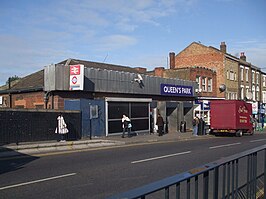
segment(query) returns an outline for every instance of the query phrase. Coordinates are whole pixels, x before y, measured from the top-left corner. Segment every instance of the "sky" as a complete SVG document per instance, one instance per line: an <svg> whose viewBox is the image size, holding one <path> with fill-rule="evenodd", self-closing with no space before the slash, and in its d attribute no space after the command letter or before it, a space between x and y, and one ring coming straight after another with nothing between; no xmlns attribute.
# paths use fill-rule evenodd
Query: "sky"
<svg viewBox="0 0 266 199"><path fill-rule="evenodd" d="M240 52L244 52L249 62L266 72L266 0L260 0L96 0L0 0L0 58L1 62L0 71L0 85L6 84L8 77L15 76L22 77L43 69L46 65L58 63L69 58L134 67L144 67L151 71L156 67L169 67L169 51L177 54L193 42L199 42L204 45L219 48L221 42L225 42L227 46L227 52L235 56L239 57Z"/></svg>

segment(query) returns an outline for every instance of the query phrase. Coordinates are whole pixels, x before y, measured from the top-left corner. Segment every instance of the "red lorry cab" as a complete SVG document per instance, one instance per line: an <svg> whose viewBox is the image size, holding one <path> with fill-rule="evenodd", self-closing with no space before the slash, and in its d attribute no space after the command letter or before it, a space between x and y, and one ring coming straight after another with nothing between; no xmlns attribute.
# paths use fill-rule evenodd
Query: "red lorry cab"
<svg viewBox="0 0 266 199"><path fill-rule="evenodd" d="M252 121L252 106L251 104L244 101L238 100L215 100L210 103L210 129L211 133L217 134L226 133L234 133L238 136L242 136L244 132L245 133L253 134L254 131Z"/></svg>

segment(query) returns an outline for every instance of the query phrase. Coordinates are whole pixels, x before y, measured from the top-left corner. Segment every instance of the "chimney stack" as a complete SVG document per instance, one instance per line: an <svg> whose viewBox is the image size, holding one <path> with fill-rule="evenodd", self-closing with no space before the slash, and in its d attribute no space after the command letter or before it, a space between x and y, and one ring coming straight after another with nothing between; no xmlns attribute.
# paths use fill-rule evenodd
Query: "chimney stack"
<svg viewBox="0 0 266 199"><path fill-rule="evenodd" d="M175 53L174 52L170 52L169 54L170 62L170 69L174 69L175 67Z"/></svg>
<svg viewBox="0 0 266 199"><path fill-rule="evenodd" d="M163 77L164 67L156 67L154 71L155 72L155 76L159 77Z"/></svg>
<svg viewBox="0 0 266 199"><path fill-rule="evenodd" d="M241 52L240 57L241 60L246 61L246 57L244 53L245 52Z"/></svg>
<svg viewBox="0 0 266 199"><path fill-rule="evenodd" d="M226 46L225 42L221 42L220 47L220 51L224 53L226 53Z"/></svg>

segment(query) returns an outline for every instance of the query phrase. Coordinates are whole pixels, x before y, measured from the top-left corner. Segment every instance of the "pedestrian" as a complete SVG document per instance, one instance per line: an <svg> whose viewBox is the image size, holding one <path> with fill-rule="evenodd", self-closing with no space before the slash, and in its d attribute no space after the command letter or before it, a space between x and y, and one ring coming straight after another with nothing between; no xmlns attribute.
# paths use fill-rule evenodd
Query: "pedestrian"
<svg viewBox="0 0 266 199"><path fill-rule="evenodd" d="M61 142L65 142L65 135L70 131L67 128L67 126L62 115L63 114L59 114L59 116L57 118L57 126L55 132L55 133L60 135L60 139L58 140Z"/></svg>
<svg viewBox="0 0 266 199"><path fill-rule="evenodd" d="M262 130L264 129L264 115L262 115L261 118Z"/></svg>
<svg viewBox="0 0 266 199"><path fill-rule="evenodd" d="M128 133L128 137L131 137L131 131L132 125L130 119L125 115L127 114L123 114L122 119L122 125L123 131L122 138L124 138L126 130Z"/></svg>
<svg viewBox="0 0 266 199"><path fill-rule="evenodd" d="M164 121L161 115L160 114L159 112L158 115L156 124L158 127L158 136L162 136L163 134Z"/></svg>
<svg viewBox="0 0 266 199"><path fill-rule="evenodd" d="M196 115L192 121L193 131L193 136L198 136L198 131L199 119Z"/></svg>

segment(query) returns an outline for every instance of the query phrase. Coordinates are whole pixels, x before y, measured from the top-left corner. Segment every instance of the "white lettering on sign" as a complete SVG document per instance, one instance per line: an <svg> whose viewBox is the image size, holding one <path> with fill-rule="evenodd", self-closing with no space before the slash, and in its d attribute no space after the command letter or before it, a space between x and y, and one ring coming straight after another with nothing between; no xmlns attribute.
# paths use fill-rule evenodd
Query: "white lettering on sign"
<svg viewBox="0 0 266 199"><path fill-rule="evenodd" d="M165 93L180 94L186 94L190 95L192 94L192 90L191 88L187 88L173 87L164 86L164 88L163 88Z"/></svg>

